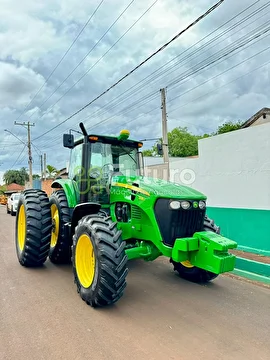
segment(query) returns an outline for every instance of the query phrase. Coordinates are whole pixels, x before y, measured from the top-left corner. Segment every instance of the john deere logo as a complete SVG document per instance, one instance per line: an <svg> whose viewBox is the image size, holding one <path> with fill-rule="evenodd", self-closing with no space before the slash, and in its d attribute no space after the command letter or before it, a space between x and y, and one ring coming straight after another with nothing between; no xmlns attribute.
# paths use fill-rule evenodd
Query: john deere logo
<svg viewBox="0 0 270 360"><path fill-rule="evenodd" d="M198 208L198 202L194 202L193 205L194 208Z"/></svg>

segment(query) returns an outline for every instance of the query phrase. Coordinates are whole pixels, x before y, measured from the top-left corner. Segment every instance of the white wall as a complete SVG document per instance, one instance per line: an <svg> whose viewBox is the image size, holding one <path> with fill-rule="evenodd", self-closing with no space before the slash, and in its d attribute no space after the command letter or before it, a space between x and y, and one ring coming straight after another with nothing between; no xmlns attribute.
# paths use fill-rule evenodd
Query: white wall
<svg viewBox="0 0 270 360"><path fill-rule="evenodd" d="M190 186L204 193L208 196L208 206L245 208L258 209L270 209L270 123L247 128L209 138L203 139L199 141L199 158L179 160L170 163L170 180Z"/></svg>

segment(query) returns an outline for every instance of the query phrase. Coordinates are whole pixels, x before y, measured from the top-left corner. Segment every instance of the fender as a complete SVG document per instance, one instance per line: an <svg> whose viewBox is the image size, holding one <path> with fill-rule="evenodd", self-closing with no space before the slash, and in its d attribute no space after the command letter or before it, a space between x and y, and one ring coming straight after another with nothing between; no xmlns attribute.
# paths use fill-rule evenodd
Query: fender
<svg viewBox="0 0 270 360"><path fill-rule="evenodd" d="M78 191L75 190L76 183L70 179L57 179L51 184L51 188L62 188L64 191L66 195L69 208L74 208L77 204L79 199L78 198Z"/></svg>
<svg viewBox="0 0 270 360"><path fill-rule="evenodd" d="M75 231L75 227L76 227L80 219L85 216L89 215L96 214L100 211L101 207L102 206L98 203L92 202L86 202L88 203L83 203L76 205L73 211L72 215L70 231L71 231L71 236L73 235Z"/></svg>

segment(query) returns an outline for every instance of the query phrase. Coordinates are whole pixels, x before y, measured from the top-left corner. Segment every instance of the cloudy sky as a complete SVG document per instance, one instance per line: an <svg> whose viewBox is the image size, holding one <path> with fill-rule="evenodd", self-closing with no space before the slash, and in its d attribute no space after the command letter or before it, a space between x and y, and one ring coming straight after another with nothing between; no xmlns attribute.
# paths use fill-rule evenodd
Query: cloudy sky
<svg viewBox="0 0 270 360"><path fill-rule="evenodd" d="M140 139L161 137L160 88L166 88L169 131L178 126L187 126L191 132L198 134L214 131L219 125L226 121L246 120L263 107L269 106L269 66L270 2L262 0L248 0L242 1L226 0L219 7L126 79L73 118L64 122L72 114L99 95L218 1L212 0L197 1L179 0L93 0L89 1L63 0L56 1L50 0L1 0L0 46L0 175L9 168L16 169L28 166L27 147L23 144L27 139L27 129L13 123L28 121L35 124L31 129L34 173L40 173L40 154L47 153L47 163L59 168L65 167L70 152L62 147L62 134L70 129L79 130L78 123L83 120L89 132L96 133L118 134L122 128L129 128L132 138ZM151 147L155 141L146 141L144 149Z"/></svg>

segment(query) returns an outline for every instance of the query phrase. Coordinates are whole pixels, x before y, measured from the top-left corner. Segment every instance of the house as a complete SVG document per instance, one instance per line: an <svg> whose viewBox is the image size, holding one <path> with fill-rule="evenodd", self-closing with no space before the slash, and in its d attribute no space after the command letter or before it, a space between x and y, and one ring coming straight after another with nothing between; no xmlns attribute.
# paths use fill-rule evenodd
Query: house
<svg viewBox="0 0 270 360"><path fill-rule="evenodd" d="M56 177L56 178L60 177L65 179L68 178L68 171L66 167L61 169L60 169Z"/></svg>
<svg viewBox="0 0 270 360"><path fill-rule="evenodd" d="M242 124L241 128L247 128L247 127L259 125L270 122L270 108L264 107L255 114L245 122Z"/></svg>
<svg viewBox="0 0 270 360"><path fill-rule="evenodd" d="M24 190L25 188L24 186L16 184L17 183L11 183L13 184L6 185L4 186L3 191L5 195L9 196L13 193L20 192Z"/></svg>

